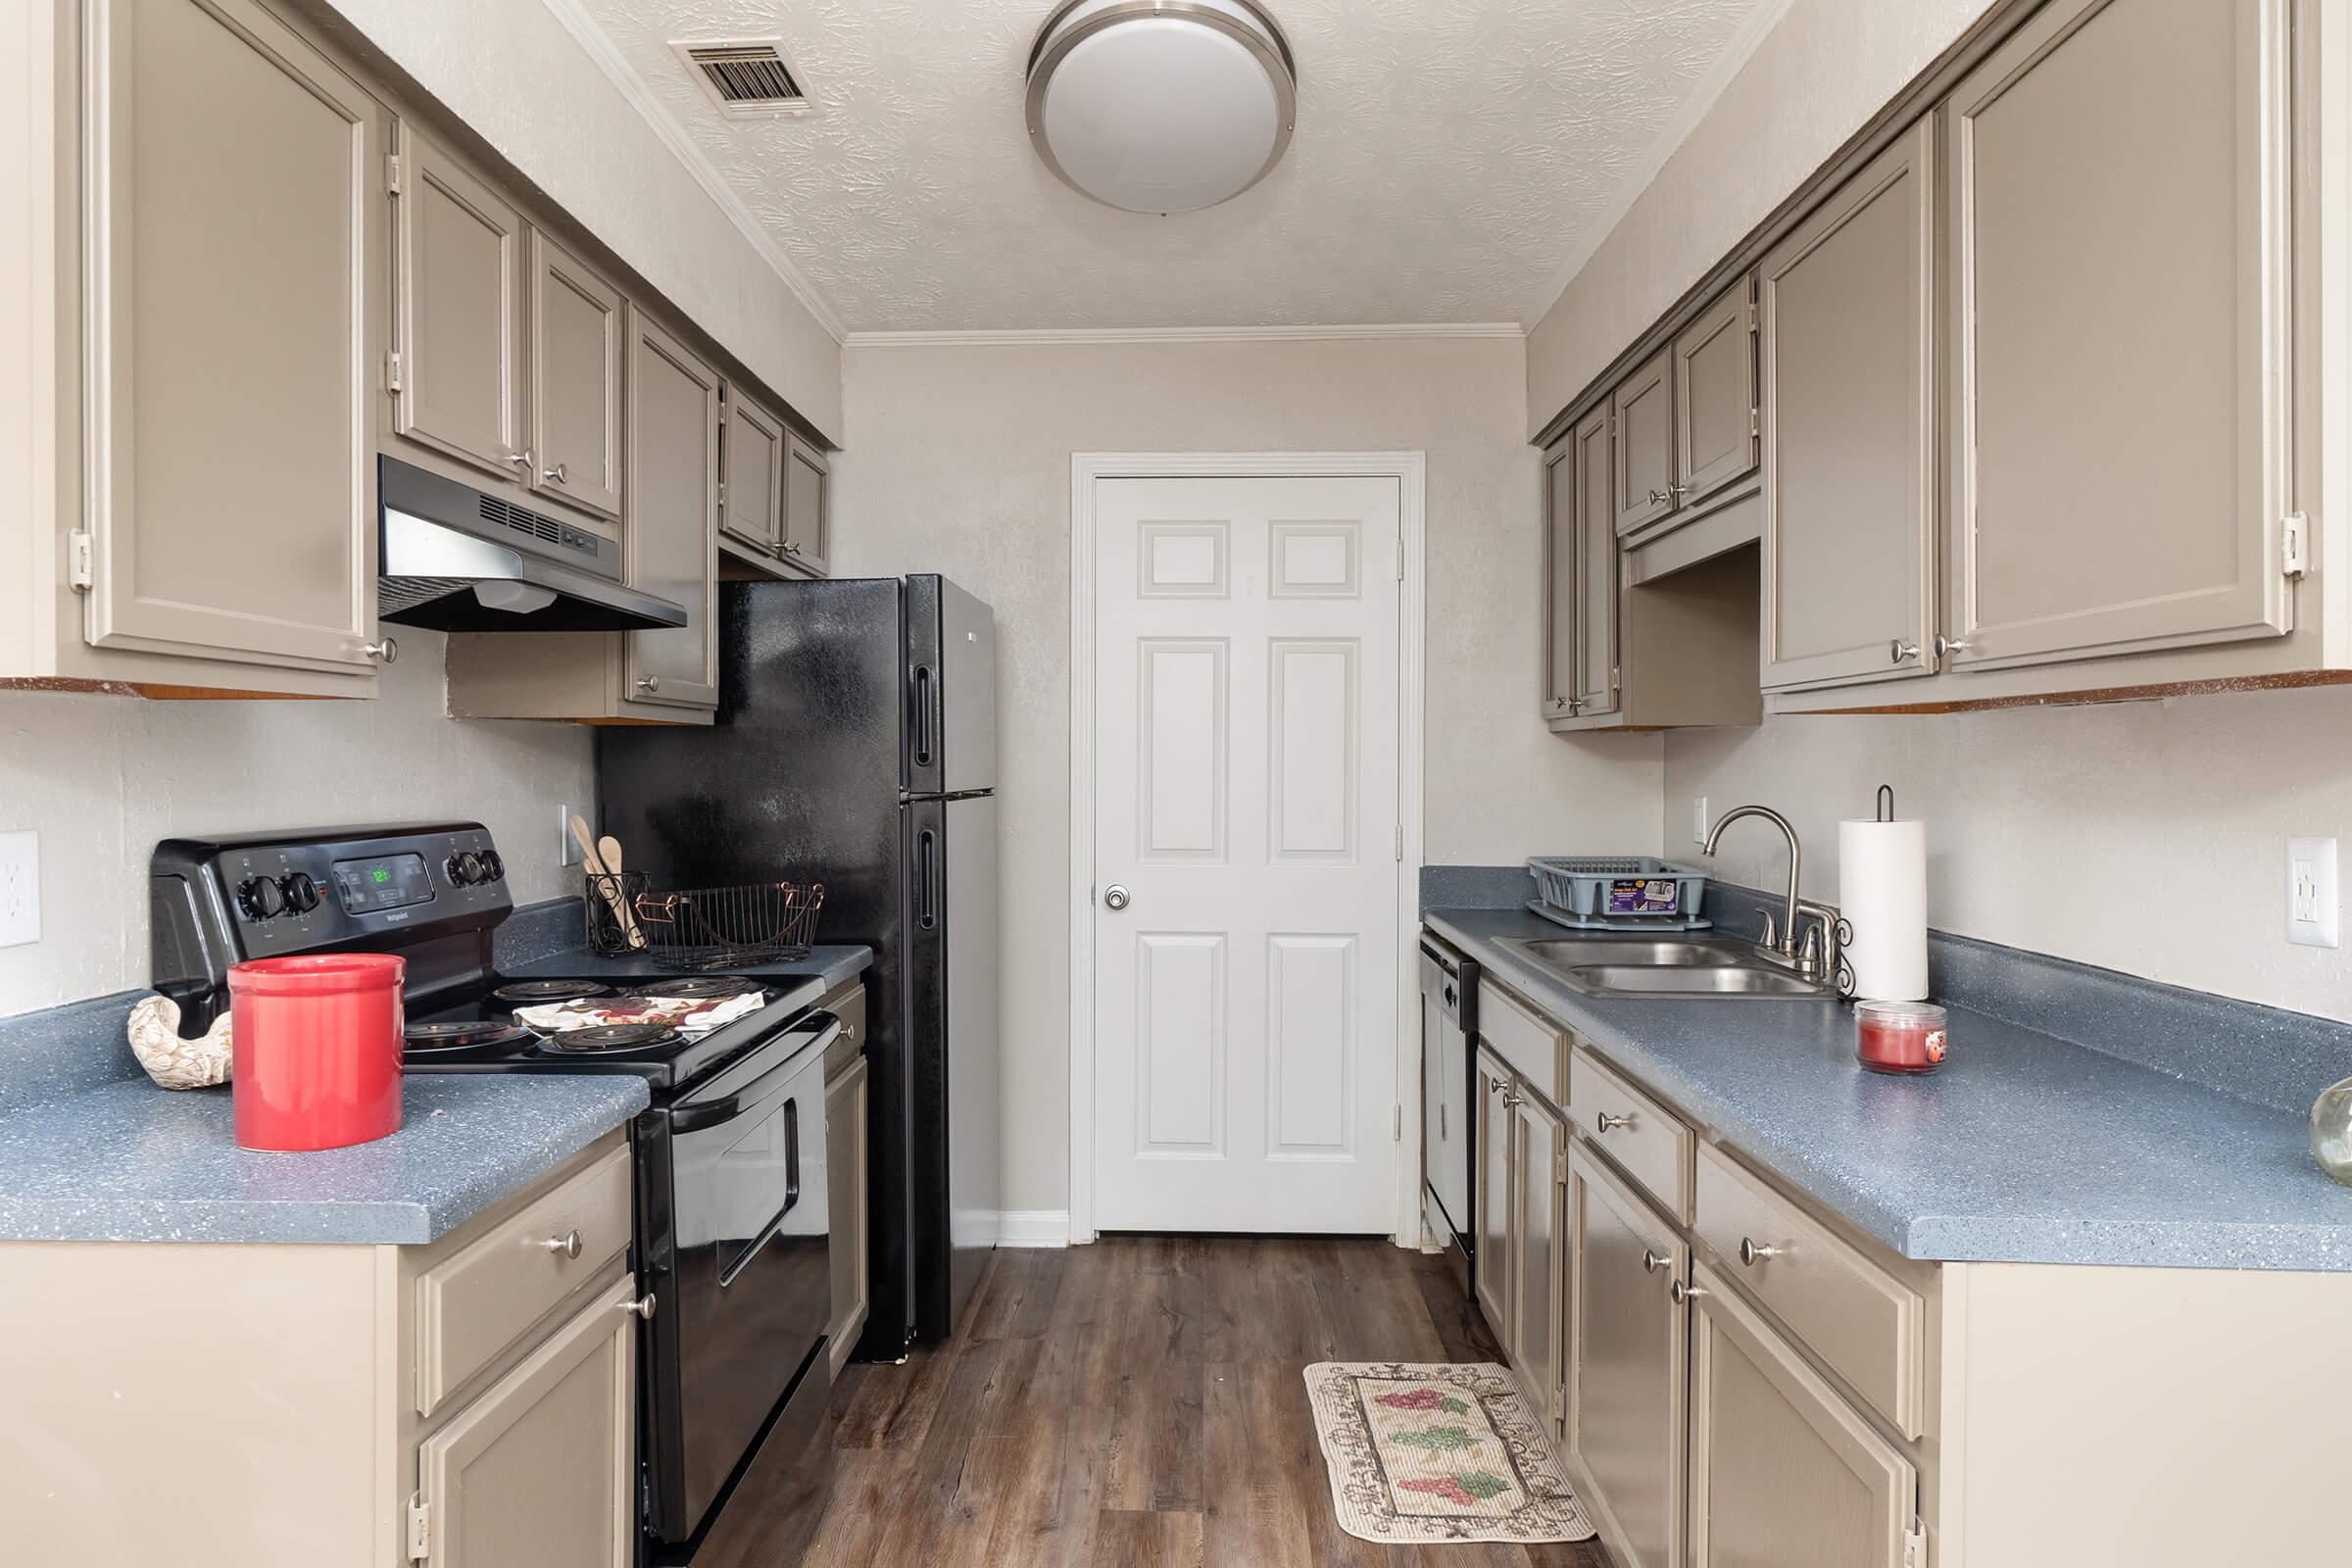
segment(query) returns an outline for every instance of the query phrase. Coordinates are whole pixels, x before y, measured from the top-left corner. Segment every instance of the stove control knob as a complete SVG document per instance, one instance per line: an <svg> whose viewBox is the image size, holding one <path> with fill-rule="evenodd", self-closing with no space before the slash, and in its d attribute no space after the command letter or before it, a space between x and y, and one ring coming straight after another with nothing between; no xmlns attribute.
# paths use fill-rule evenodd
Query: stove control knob
<svg viewBox="0 0 2352 1568"><path fill-rule="evenodd" d="M263 877L251 877L241 883L237 891L238 906L249 918L258 921L270 919L282 912L287 906L284 892L275 880Z"/></svg>
<svg viewBox="0 0 2352 1568"><path fill-rule="evenodd" d="M484 869L480 858L471 852L463 852L451 858L446 866L452 882L461 887L470 887L483 880Z"/></svg>
<svg viewBox="0 0 2352 1568"><path fill-rule="evenodd" d="M503 859L496 851L483 851L479 857L479 862L483 869L483 880L495 883L504 880Z"/></svg>
<svg viewBox="0 0 2352 1568"><path fill-rule="evenodd" d="M306 872L294 872L283 879L281 887L287 906L298 914L306 914L317 908L320 901L319 891L314 878Z"/></svg>

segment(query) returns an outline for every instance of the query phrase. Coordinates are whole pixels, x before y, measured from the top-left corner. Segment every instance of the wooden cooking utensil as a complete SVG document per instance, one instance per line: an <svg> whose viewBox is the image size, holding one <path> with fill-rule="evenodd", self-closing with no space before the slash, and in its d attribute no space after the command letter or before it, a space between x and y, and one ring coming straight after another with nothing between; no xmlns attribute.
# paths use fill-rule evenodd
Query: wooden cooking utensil
<svg viewBox="0 0 2352 1568"><path fill-rule="evenodd" d="M632 950L645 946L642 932L638 929L612 869L606 862L596 839L581 815L574 813L568 819L569 830L582 853L584 867L596 880L596 886L612 912L619 930Z"/></svg>
<svg viewBox="0 0 2352 1568"><path fill-rule="evenodd" d="M616 837L607 835L598 840L598 850L608 871L618 885L624 867L622 847ZM631 948L643 950L648 944L629 902L624 896L619 913L625 935Z"/></svg>

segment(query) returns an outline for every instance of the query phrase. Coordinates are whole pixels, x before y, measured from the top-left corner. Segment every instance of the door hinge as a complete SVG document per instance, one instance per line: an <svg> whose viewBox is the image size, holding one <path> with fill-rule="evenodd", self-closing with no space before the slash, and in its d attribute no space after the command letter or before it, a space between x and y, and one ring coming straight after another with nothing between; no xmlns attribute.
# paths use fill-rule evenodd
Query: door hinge
<svg viewBox="0 0 2352 1568"><path fill-rule="evenodd" d="M1758 306L1751 300L1745 304L1745 319L1748 332L1752 334L1758 330L1759 322Z"/></svg>
<svg viewBox="0 0 2352 1568"><path fill-rule="evenodd" d="M1393 1107L1394 1111L1393 1124L1393 1141L1400 1142L1402 1135L1402 1108L1400 1102Z"/></svg>
<svg viewBox="0 0 2352 1568"><path fill-rule="evenodd" d="M74 591L87 591L94 588L94 549L92 535L86 530L76 529L70 534L69 582Z"/></svg>
<svg viewBox="0 0 2352 1568"><path fill-rule="evenodd" d="M407 1553L412 1561L425 1560L431 1554L431 1507L422 1498L420 1493L412 1495L407 1514L408 1528Z"/></svg>
<svg viewBox="0 0 2352 1568"><path fill-rule="evenodd" d="M1553 1181L1555 1186L1565 1188L1569 1180L1566 1149L1564 1143L1555 1147L1553 1158Z"/></svg>
<svg viewBox="0 0 2352 1568"><path fill-rule="evenodd" d="M1760 438L1760 407L1751 407L1751 414L1750 430L1751 438Z"/></svg>
<svg viewBox="0 0 2352 1568"><path fill-rule="evenodd" d="M1403 540L1400 536L1396 542L1396 576L1398 581L1404 581L1406 576L1406 548Z"/></svg>
<svg viewBox="0 0 2352 1568"><path fill-rule="evenodd" d="M1903 1543L1902 1568L1928 1568L1928 1542L1924 1524L1914 1521L1905 1532Z"/></svg>
<svg viewBox="0 0 2352 1568"><path fill-rule="evenodd" d="M388 353L386 359L386 385L389 392L399 394L404 391L404 373L403 357L400 351L395 350Z"/></svg>
<svg viewBox="0 0 2352 1568"><path fill-rule="evenodd" d="M387 189L390 194L397 195L402 193L403 185L403 165L401 155L395 154L387 158Z"/></svg>
<svg viewBox="0 0 2352 1568"><path fill-rule="evenodd" d="M727 504L728 489L726 481L722 479L717 484L717 500L719 507L723 510Z"/></svg>
<svg viewBox="0 0 2352 1568"><path fill-rule="evenodd" d="M2306 545L2308 529L2307 514L2295 512L2285 514L2282 520L2283 547L2281 568L2284 575L2299 578L2307 572Z"/></svg>
<svg viewBox="0 0 2352 1568"><path fill-rule="evenodd" d="M1400 863L1404 858L1404 831L1400 822L1395 829L1395 858Z"/></svg>

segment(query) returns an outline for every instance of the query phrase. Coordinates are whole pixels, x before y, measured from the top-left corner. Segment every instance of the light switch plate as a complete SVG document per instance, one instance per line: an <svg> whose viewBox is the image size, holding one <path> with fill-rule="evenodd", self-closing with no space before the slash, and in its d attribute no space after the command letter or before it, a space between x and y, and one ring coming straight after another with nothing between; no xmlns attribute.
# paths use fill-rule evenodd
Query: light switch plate
<svg viewBox="0 0 2352 1568"><path fill-rule="evenodd" d="M2287 842L2287 937L2291 944L2332 949L2340 947L2340 908L2337 840L2333 838L2291 838Z"/></svg>
<svg viewBox="0 0 2352 1568"><path fill-rule="evenodd" d="M37 832L28 830L0 833L0 948L37 943L40 936L39 877Z"/></svg>
<svg viewBox="0 0 2352 1568"><path fill-rule="evenodd" d="M583 854L570 829L570 819L575 813L575 807L566 803L559 805L560 866L564 867L580 864L583 859Z"/></svg>
<svg viewBox="0 0 2352 1568"><path fill-rule="evenodd" d="M1692 800L1693 817L1692 834L1694 843L1704 846L1711 823L1706 796L1697 796Z"/></svg>

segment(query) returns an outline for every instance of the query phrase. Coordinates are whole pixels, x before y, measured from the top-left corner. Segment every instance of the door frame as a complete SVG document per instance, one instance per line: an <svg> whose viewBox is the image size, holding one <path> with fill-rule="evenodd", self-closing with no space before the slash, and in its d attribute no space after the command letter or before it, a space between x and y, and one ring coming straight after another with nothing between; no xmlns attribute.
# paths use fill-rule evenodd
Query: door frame
<svg viewBox="0 0 2352 1568"><path fill-rule="evenodd" d="M1105 478L1368 477L1397 480L1403 560L1398 608L1398 825L1401 835L1396 881L1398 913L1395 1046L1396 1108L1399 1152L1392 1239L1400 1247L1418 1247L1421 1241L1418 941L1418 885L1424 846L1424 688L1426 453L1405 452L1074 453L1071 462L1070 535L1070 1144L1068 1243L1095 1242L1096 951L1094 938L1096 745L1096 482Z"/></svg>

